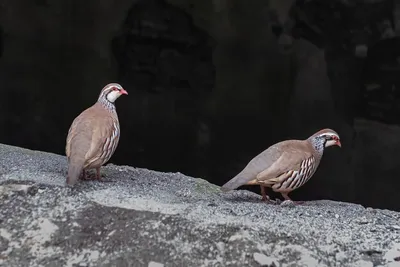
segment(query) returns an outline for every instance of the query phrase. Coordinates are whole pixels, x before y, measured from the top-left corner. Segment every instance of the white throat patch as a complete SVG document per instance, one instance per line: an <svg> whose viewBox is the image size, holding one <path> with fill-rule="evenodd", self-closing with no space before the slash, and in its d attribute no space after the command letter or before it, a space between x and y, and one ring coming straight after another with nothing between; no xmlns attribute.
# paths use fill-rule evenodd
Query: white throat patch
<svg viewBox="0 0 400 267"><path fill-rule="evenodd" d="M115 90L116 91L110 91L112 92L108 93L106 97L108 98L106 99L112 103L114 103L117 98L121 95L119 91Z"/></svg>

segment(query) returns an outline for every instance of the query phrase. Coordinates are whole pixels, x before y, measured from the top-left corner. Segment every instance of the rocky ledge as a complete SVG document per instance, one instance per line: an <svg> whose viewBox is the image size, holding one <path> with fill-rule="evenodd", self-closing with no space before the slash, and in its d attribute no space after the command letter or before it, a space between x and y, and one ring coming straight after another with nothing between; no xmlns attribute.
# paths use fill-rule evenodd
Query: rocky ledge
<svg viewBox="0 0 400 267"><path fill-rule="evenodd" d="M180 173L164 173L124 166L108 165L102 169L106 182L85 181L72 188L65 187L66 160L63 156L4 145L0 145L0 266L145 266L356 266L400 266L400 212L367 208L354 204L329 201L315 201L296 206L275 205L262 203L259 195L243 190L223 194L218 187L204 180L186 176Z"/></svg>

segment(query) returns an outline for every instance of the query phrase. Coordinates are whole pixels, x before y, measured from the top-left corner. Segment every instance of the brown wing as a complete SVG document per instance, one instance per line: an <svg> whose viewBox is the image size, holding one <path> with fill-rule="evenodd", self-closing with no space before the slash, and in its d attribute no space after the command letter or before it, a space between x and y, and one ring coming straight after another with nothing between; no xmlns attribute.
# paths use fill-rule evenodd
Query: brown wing
<svg viewBox="0 0 400 267"><path fill-rule="evenodd" d="M91 129L92 127L92 120L88 119L92 113L90 108L84 111L79 115L74 120L69 129L67 138L66 143L66 155L69 160L72 155L78 156L83 158L86 153L89 149L91 141L92 133Z"/></svg>
<svg viewBox="0 0 400 267"><path fill-rule="evenodd" d="M283 141L269 147L251 160L242 171L226 183L220 188L225 191L232 190L242 185L247 184L255 184L258 182L254 181L259 173L267 169L275 163L281 156L285 148L285 144L289 141Z"/></svg>
<svg viewBox="0 0 400 267"><path fill-rule="evenodd" d="M69 158L72 149L81 151L85 162L84 164L84 168L89 168L101 166L112 155L119 140L119 134L118 119L116 119L107 111L98 105L94 105L80 114L74 121L69 131L67 139L66 153Z"/></svg>
<svg viewBox="0 0 400 267"><path fill-rule="evenodd" d="M92 131L91 144L89 149L85 156L86 162L86 167L97 167L102 165L107 162L114 152L119 140L119 126L118 119L110 114L109 112L99 107L100 110L97 114L96 120L92 125Z"/></svg>
<svg viewBox="0 0 400 267"><path fill-rule="evenodd" d="M276 161L268 168L259 173L256 177L257 181L267 185L268 184L280 183L291 177L292 173L296 172L301 170L302 164L305 161L313 157L312 151L307 143L301 141L297 141L299 142L294 142L282 149L285 150Z"/></svg>

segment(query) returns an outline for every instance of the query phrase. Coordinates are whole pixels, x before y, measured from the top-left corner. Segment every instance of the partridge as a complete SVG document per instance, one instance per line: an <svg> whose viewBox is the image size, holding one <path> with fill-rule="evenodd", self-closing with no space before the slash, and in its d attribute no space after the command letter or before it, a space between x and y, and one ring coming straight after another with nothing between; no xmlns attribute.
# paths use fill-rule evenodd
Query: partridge
<svg viewBox="0 0 400 267"><path fill-rule="evenodd" d="M122 86L116 83L110 83L103 88L96 103L84 111L75 119L70 127L66 141L66 154L68 161L68 175L66 181L67 185L75 185L81 174L85 179L85 171L89 169L96 169L96 178L100 181L100 167L108 161L114 153L119 141L120 133L120 126L114 102L123 94L128 95L127 91L122 88Z"/></svg>
<svg viewBox="0 0 400 267"><path fill-rule="evenodd" d="M325 148L334 145L341 147L339 135L333 129L322 129L305 140L288 140L277 143L271 146L252 159L244 169L232 179L222 186L221 191L227 191L232 190L244 185L260 185L261 188L262 200L270 200L265 191L265 187L271 187L273 191L281 193L284 199L291 201L288 195L289 193L305 184L313 175L318 167Z"/></svg>

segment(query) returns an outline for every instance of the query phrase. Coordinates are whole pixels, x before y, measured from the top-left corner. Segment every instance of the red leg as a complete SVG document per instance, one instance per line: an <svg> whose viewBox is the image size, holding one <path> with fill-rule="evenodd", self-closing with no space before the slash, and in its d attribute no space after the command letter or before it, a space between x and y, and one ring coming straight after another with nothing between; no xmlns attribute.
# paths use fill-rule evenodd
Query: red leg
<svg viewBox="0 0 400 267"><path fill-rule="evenodd" d="M80 179L85 180L86 180L86 170L82 170L82 172L80 176Z"/></svg>
<svg viewBox="0 0 400 267"><path fill-rule="evenodd" d="M305 202L303 201L293 201L288 195L288 193L281 193L281 194L285 200L285 201L289 201L294 203L295 204L302 204Z"/></svg>
<svg viewBox="0 0 400 267"><path fill-rule="evenodd" d="M96 168L96 179L100 181L101 180L100 167Z"/></svg>
<svg viewBox="0 0 400 267"><path fill-rule="evenodd" d="M104 180L101 178L100 167L98 168L96 168L96 179L100 182L113 182L109 180Z"/></svg>
<svg viewBox="0 0 400 267"><path fill-rule="evenodd" d="M270 199L268 195L266 194L265 187L261 185L260 184L262 199L262 201L270 201Z"/></svg>

